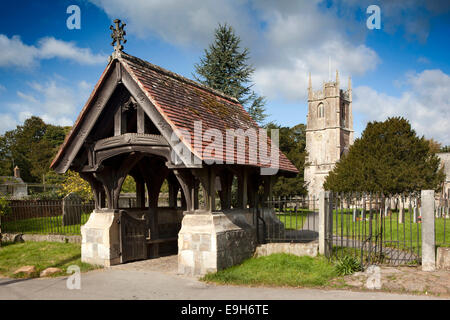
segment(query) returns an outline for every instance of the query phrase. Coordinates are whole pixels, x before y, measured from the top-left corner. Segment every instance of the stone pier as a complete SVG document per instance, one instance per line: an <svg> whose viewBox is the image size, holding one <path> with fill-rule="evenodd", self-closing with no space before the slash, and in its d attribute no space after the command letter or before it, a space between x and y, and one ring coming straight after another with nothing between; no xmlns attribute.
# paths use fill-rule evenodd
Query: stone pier
<svg viewBox="0 0 450 320"><path fill-rule="evenodd" d="M202 275L210 272L214 272L235 265L252 256L255 250L257 244L256 233L256 228L249 223L248 213L243 210L230 210L227 212L198 212L184 216L178 238L178 246L179 250L178 259L178 271L180 274L195 275Z"/></svg>

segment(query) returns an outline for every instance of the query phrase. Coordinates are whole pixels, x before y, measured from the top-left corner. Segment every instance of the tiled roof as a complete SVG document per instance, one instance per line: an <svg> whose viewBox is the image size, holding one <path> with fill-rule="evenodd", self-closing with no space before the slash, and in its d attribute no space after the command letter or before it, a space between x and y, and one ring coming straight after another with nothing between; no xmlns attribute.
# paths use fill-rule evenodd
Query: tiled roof
<svg viewBox="0 0 450 320"><path fill-rule="evenodd" d="M145 92L158 111L166 120L173 130L178 129L188 130L193 138L194 134L194 122L201 120L203 133L209 129L216 129L222 132L224 141L223 154L220 158L225 164L226 156L226 129L240 129L245 130L252 128L259 130L258 126L235 98L229 96L145 61L121 52L118 59L133 78ZM191 143L187 142L188 148L203 160L219 160L219 155L212 154L212 159L207 159L202 156L204 150L212 142L208 141L202 141L201 151L196 149L193 140ZM279 168L283 171L298 173L297 169L282 152L279 150ZM246 150L245 165L256 165L249 162L248 156L249 152ZM267 165L261 164L258 158L257 167L267 167ZM235 149L234 151L236 163L238 155ZM271 142L268 137L268 146Z"/></svg>
<svg viewBox="0 0 450 320"><path fill-rule="evenodd" d="M217 129L221 131L225 142L225 133L227 129L241 129L245 131L250 128L259 129L257 125L236 99L219 92L137 58L123 53L121 60L126 68L152 98L156 108L163 114L173 128L189 130L193 138L194 128L194 122L201 120L203 133L209 129ZM280 170L298 172L296 168L286 157L283 153L279 151L279 162ZM226 144L224 143L221 161L225 162L226 150ZM203 140L202 151L212 142ZM213 159L207 159L199 157L203 160L219 160L213 153ZM247 149L245 163L249 165ZM234 149L236 163L238 154ZM263 166L258 162L256 166ZM268 146L271 141L268 137ZM195 149L192 144L191 150ZM199 150L195 150L197 155Z"/></svg>

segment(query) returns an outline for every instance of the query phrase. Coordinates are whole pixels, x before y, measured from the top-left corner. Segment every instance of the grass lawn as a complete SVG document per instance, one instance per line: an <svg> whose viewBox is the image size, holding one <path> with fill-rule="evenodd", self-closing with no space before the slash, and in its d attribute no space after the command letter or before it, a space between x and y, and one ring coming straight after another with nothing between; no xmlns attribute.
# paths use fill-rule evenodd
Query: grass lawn
<svg viewBox="0 0 450 320"><path fill-rule="evenodd" d="M333 216L333 234L337 236L342 236L346 238L363 239L367 238L369 234L370 224L372 223L372 232L374 235L381 230L382 226L384 243L388 246L400 248L413 248L415 251L421 244L421 223L413 223L413 216L405 209L404 223L398 223L398 217L399 213L394 211L390 216L384 217L382 225L378 216L374 212L372 221L360 221L353 222L352 211L344 209L338 212L334 211ZM293 209L283 209L283 213L277 213L277 217L284 225L286 230L300 230L307 227L307 216L311 211L307 209L299 209L295 213ZM435 233L437 246L450 246L450 219L438 218L435 221L436 232ZM359 219L362 214L359 212ZM369 218L368 213L365 218Z"/></svg>
<svg viewBox="0 0 450 320"><path fill-rule="evenodd" d="M83 213L81 216L81 222L80 224L64 226L62 224L62 215L51 217L34 218L12 221L6 222L2 222L2 231L10 233L18 233L41 234L47 234L52 233L56 234L73 235L80 235L80 226L86 223L89 218L89 214Z"/></svg>
<svg viewBox="0 0 450 320"><path fill-rule="evenodd" d="M100 267L81 262L81 245L72 243L42 242L26 242L24 243L3 243L0 249L0 275L8 277L21 277L13 274L13 272L22 266L31 265L35 266L37 271L34 276L39 276L40 272L49 267L55 267L60 268L62 272L53 276L67 275L66 271L68 266L77 264L82 272L99 268Z"/></svg>
<svg viewBox="0 0 450 320"><path fill-rule="evenodd" d="M248 259L241 264L215 273L208 274L201 279L205 281L223 284L254 285L281 286L303 287L314 286L324 286L328 284L330 280L337 276L334 266L325 257L321 256L313 258L308 256L298 256L280 253L268 256Z"/></svg>
<svg viewBox="0 0 450 320"><path fill-rule="evenodd" d="M293 209L289 208L290 210L287 209L283 210L283 213L276 213L277 218L284 224L286 230L299 230L303 229L303 227L307 220L306 220L308 213L313 212L307 209L299 209L295 212Z"/></svg>
<svg viewBox="0 0 450 320"><path fill-rule="evenodd" d="M398 212L394 212L389 216L383 218L382 224L378 216L374 213L372 221L352 221L352 212L343 212L333 213L333 234L335 235L358 239L358 237L364 239L368 237L371 223L372 225L372 234L379 233L382 227L383 233L383 238L385 245L392 246L399 248L411 248L416 249L421 246L421 224L413 222L412 214L405 210L404 223L398 223ZM436 243L437 245L446 243L450 244L450 219L439 218L435 220L436 233L435 231Z"/></svg>

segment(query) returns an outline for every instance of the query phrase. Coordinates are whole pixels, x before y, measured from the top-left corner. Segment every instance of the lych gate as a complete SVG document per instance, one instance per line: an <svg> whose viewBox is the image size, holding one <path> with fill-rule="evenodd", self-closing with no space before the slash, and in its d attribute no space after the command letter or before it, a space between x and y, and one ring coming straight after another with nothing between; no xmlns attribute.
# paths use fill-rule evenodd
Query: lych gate
<svg viewBox="0 0 450 320"><path fill-rule="evenodd" d="M257 159L255 163L248 153L233 152L232 164L226 156L227 140L222 142L223 151L205 152L211 141L197 141L196 136L191 139L184 133L195 133L194 123L201 120L201 137L209 128L225 134L226 129L259 129L237 100L125 53L117 48L51 166L56 172L63 173L70 169L78 172L88 182L93 190L96 208L82 229L82 261L107 266L133 260L157 257L161 251L178 252L180 274L200 274L221 269L238 263L252 254L256 244L256 231L252 208L271 194L272 176L261 176L261 167L268 166ZM136 208L119 208L119 196L124 180L129 174L136 182ZM279 165L278 174L293 175L298 171L281 152L276 149ZM162 184L166 179L169 186L169 207L158 207L158 200ZM182 196L181 207L177 205L176 197L180 190ZM236 198L232 199L232 185L236 190ZM262 191L258 201L257 196L260 186ZM216 203L216 194L220 200Z"/></svg>

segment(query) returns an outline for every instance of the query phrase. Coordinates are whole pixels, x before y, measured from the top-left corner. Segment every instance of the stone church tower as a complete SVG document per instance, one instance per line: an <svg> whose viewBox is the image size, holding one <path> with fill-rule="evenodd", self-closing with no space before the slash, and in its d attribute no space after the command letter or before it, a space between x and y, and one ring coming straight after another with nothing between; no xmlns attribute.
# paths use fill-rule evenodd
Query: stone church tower
<svg viewBox="0 0 450 320"><path fill-rule="evenodd" d="M323 184L328 174L343 154L347 152L354 139L352 108L352 96L351 81L349 77L348 89L344 91L340 87L338 70L336 72L336 82L331 81L324 83L322 90L313 91L311 83L311 75L309 76L308 97L308 108L306 138L306 147L308 154L306 161L304 176L309 195L318 198L319 194L323 189Z"/></svg>

